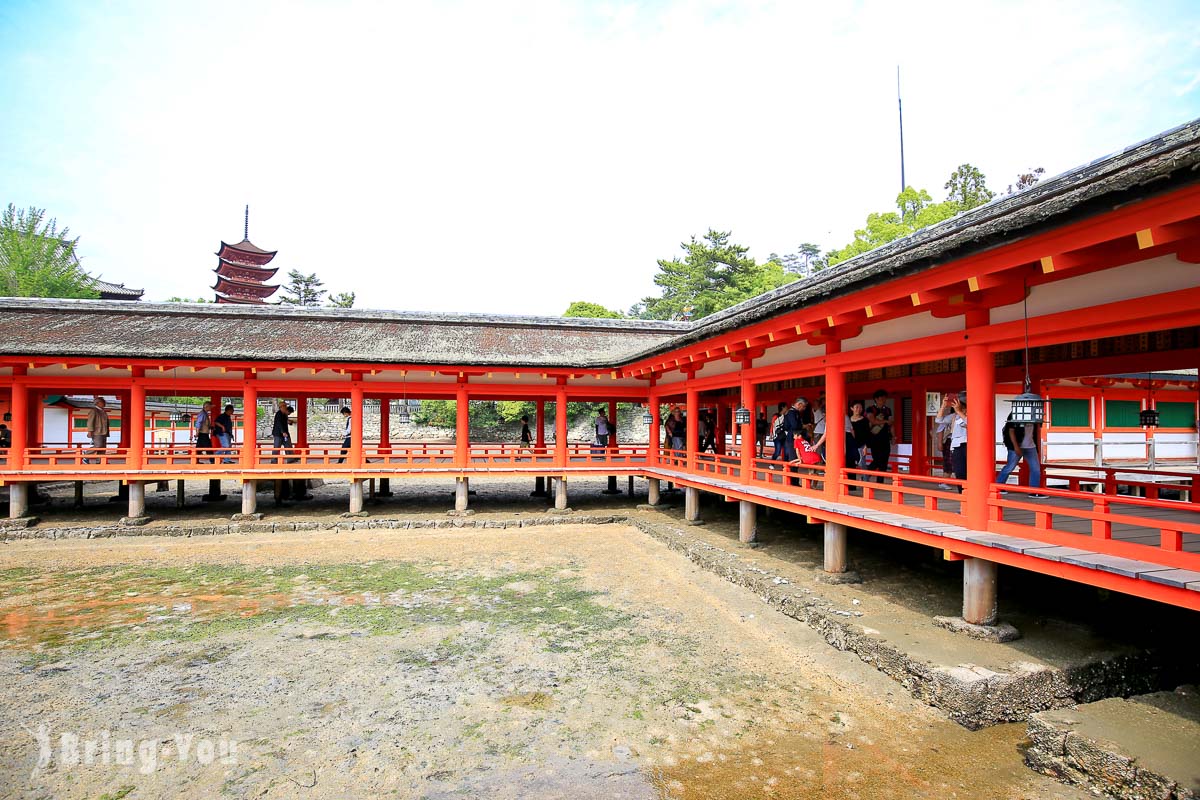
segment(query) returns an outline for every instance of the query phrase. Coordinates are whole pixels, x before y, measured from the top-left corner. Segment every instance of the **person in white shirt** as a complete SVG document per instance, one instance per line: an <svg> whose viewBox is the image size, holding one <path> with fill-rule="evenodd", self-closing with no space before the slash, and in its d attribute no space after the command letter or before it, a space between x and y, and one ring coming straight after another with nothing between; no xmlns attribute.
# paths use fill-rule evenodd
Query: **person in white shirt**
<svg viewBox="0 0 1200 800"><path fill-rule="evenodd" d="M957 480L967 480L967 401L965 393L957 395L949 395L944 399L942 409L935 419L939 432L948 426L950 430L950 446L952 471ZM961 485L957 491L963 491Z"/></svg>

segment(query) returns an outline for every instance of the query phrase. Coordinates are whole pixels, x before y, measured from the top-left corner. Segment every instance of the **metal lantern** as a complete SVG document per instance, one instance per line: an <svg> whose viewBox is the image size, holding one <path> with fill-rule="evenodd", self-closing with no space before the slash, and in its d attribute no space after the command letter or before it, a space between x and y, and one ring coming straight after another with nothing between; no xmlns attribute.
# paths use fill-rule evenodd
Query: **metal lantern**
<svg viewBox="0 0 1200 800"><path fill-rule="evenodd" d="M179 410L172 410L169 415L169 418L172 423L188 422L189 415Z"/></svg>
<svg viewBox="0 0 1200 800"><path fill-rule="evenodd" d="M1141 426L1145 428L1157 427L1159 423L1159 411L1155 408L1148 408L1141 411L1139 416Z"/></svg>
<svg viewBox="0 0 1200 800"><path fill-rule="evenodd" d="M739 425L744 425L749 424L752 420L752 415L749 409L741 405L734 413L735 423Z"/></svg>
<svg viewBox="0 0 1200 800"><path fill-rule="evenodd" d="M645 425L649 425L653 424L654 417L649 408L647 408L642 416L642 421Z"/></svg>
<svg viewBox="0 0 1200 800"><path fill-rule="evenodd" d="M1042 424L1045 419L1045 400L1039 395L1031 393L1026 386L1026 391L1014 398L1011 404L1012 418L1014 422L1024 424Z"/></svg>
<svg viewBox="0 0 1200 800"><path fill-rule="evenodd" d="M11 422L12 420L12 413L10 412L5 412L3 416L4 423L5 422Z"/></svg>
<svg viewBox="0 0 1200 800"><path fill-rule="evenodd" d="M406 425L411 422L411 417L407 403L405 403L399 407L397 415L397 420L399 424Z"/></svg>

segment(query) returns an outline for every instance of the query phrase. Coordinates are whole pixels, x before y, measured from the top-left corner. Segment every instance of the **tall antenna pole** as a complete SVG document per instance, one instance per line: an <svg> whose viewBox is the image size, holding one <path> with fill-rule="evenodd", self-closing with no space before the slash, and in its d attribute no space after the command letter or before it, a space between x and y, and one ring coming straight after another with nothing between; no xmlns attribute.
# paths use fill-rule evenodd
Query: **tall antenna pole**
<svg viewBox="0 0 1200 800"><path fill-rule="evenodd" d="M248 242L248 222L249 208L248 203L245 208L245 217L244 236L244 240Z"/></svg>
<svg viewBox="0 0 1200 800"><path fill-rule="evenodd" d="M899 118L900 158L902 193L907 186L905 175L904 152L903 125L903 119L901 95L900 72L900 68L897 64L897 95Z"/></svg>

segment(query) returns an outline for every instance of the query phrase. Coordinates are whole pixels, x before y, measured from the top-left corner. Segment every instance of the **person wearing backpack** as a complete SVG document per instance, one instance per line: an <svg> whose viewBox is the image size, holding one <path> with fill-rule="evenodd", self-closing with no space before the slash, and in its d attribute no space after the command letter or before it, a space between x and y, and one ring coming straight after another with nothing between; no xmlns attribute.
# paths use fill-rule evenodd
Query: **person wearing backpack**
<svg viewBox="0 0 1200 800"><path fill-rule="evenodd" d="M1041 473L1038 455L1038 444L1040 440L1040 426L1035 424L1019 424L1013 421L1013 417L1010 413L1002 430L1002 437L1007 450L1007 461L996 480L1002 487L1023 457L1030 469L1030 487L1036 489L1041 487ZM1033 498L1042 498L1047 496L1036 492L1027 496ZM1007 494L1007 490L1001 489L1000 494Z"/></svg>
<svg viewBox="0 0 1200 800"><path fill-rule="evenodd" d="M786 438L786 432L784 428L787 406L785 402L778 403L777 413L773 418L771 424L771 438L773 445L773 451L771 457L771 461L777 461L781 459L784 453L784 442Z"/></svg>

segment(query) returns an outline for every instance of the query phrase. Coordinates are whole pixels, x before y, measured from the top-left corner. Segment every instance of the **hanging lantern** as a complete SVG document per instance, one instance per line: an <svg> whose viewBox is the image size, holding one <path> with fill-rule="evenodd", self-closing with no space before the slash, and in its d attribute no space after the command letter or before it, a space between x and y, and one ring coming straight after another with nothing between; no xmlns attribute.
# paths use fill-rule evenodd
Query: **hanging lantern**
<svg viewBox="0 0 1200 800"><path fill-rule="evenodd" d="M5 422L11 422L12 420L12 413L10 412L5 412L3 416L4 423Z"/></svg>
<svg viewBox="0 0 1200 800"><path fill-rule="evenodd" d="M1148 408L1141 411L1139 417L1142 428L1150 428L1157 427L1159 423L1159 411L1155 408Z"/></svg>
<svg viewBox="0 0 1200 800"><path fill-rule="evenodd" d="M411 422L411 417L407 403L405 403L399 407L397 415L397 421L399 424L406 425Z"/></svg>
<svg viewBox="0 0 1200 800"><path fill-rule="evenodd" d="M642 416L642 420L643 424L648 425L654 424L653 423L654 418L648 406Z"/></svg>
<svg viewBox="0 0 1200 800"><path fill-rule="evenodd" d="M1029 391L1027 386L1025 392L1014 398L1011 404L1013 422L1024 424L1043 424L1045 417L1045 400L1040 396Z"/></svg>
<svg viewBox="0 0 1200 800"><path fill-rule="evenodd" d="M189 415L179 410L174 410L169 413L169 418L172 423L176 423L187 422L189 419Z"/></svg>
<svg viewBox="0 0 1200 800"><path fill-rule="evenodd" d="M735 423L739 425L744 425L749 424L752 420L752 415L749 409L741 405L734 413Z"/></svg>

